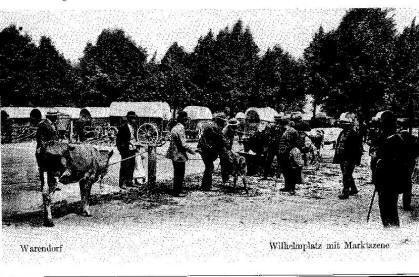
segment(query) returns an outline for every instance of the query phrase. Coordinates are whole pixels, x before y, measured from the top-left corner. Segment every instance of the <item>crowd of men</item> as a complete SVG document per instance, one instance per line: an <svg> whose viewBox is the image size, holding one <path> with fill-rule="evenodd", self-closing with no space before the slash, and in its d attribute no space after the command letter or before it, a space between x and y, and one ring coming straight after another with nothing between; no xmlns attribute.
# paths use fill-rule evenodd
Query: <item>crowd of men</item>
<svg viewBox="0 0 419 277"><path fill-rule="evenodd" d="M403 209L411 210L412 182L411 178L415 165L415 160L419 153L418 138L410 134L403 125L399 130L395 115L390 111L386 111L380 114L378 130L373 137L369 139L371 160L372 181L378 194L380 213L384 226L399 226L397 203L399 194L403 193ZM205 166L201 184L201 190L206 191L212 190L212 177L216 158L220 159L222 181L227 184L232 168L232 151L233 143L239 124L237 120L227 117L226 113L215 115L213 121L204 124L196 150L186 143L185 126L188 120L187 112L180 111L177 116L176 124L171 129L171 138L166 158L172 160L174 176L173 181L173 195L178 196L185 196L184 187L185 165L188 160L188 154L199 153ZM305 164L304 155L311 146L307 142L307 125L298 117L294 119L281 115L275 117L275 124L265 128L263 149L264 157L263 179L267 179L271 175L272 163L275 157L279 166L277 175L282 174L284 178L284 187L280 190L295 195L296 184L302 183L302 169ZM333 162L339 164L342 174L343 189L337 198L344 200L359 192L353 177L354 168L360 164L363 153L363 138L356 123L355 114L346 113L338 120L342 129L337 140ZM119 183L122 190L133 185L133 175L138 147L136 135L136 114L128 111L126 123L119 127L116 143L121 156L120 176ZM47 142L57 140L57 134L54 124L57 114L48 114L45 120L40 122L37 133L37 156ZM47 177L51 190L58 190L55 179L52 175Z"/></svg>

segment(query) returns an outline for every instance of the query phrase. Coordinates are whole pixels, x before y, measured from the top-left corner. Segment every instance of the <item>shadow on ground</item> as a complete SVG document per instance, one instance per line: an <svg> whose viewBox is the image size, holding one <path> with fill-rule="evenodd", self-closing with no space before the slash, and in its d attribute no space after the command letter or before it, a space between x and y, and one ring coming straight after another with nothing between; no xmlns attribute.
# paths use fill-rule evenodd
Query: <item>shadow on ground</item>
<svg viewBox="0 0 419 277"><path fill-rule="evenodd" d="M166 183L158 183L156 189L150 189L146 187L138 187L123 191L104 194L92 195L90 201L90 206L103 205L101 204L110 203L116 201L126 204L134 204L139 203L145 209L151 209L156 208L162 205L172 205L177 203L170 197L170 190ZM22 224L28 224L32 226L43 226L43 211L41 210L19 213L15 213L8 216L3 216L3 225ZM81 201L78 201L69 203L65 200L53 203L52 208L52 214L54 219L60 218L72 214L81 214Z"/></svg>

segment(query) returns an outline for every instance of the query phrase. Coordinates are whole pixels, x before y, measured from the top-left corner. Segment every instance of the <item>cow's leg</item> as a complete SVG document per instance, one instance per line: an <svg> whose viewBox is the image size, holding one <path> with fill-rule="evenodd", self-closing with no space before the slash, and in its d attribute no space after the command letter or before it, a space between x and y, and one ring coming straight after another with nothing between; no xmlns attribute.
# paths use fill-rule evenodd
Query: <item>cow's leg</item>
<svg viewBox="0 0 419 277"><path fill-rule="evenodd" d="M84 216L91 216L91 215L89 208L89 197L91 185L88 184L90 183L88 178L82 178L79 182L81 198L82 209L82 213L80 213Z"/></svg>
<svg viewBox="0 0 419 277"><path fill-rule="evenodd" d="M236 188L238 176L236 175L238 174L234 174L233 178L233 182L234 188Z"/></svg>
<svg viewBox="0 0 419 277"><path fill-rule="evenodd" d="M51 205L51 195L49 185L49 177L47 172L41 170L40 173L41 184L44 214L44 220L43 225L47 227L53 227L54 225L52 218Z"/></svg>

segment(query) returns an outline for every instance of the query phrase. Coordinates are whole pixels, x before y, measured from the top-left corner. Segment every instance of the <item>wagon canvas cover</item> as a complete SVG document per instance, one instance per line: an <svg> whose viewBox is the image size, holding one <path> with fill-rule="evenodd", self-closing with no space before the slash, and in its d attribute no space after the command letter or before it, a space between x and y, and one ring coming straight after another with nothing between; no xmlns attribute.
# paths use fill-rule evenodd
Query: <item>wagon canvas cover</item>
<svg viewBox="0 0 419 277"><path fill-rule="evenodd" d="M207 120L211 120L212 118L212 113L210 109L206 107L200 106L188 106L184 108L184 111L187 112L188 116L191 120L200 120L198 119Z"/></svg>
<svg viewBox="0 0 419 277"><path fill-rule="evenodd" d="M245 113L246 117L247 117L249 113L256 113L258 116L260 121L271 122L275 122L274 117L279 115L279 113L277 111L270 107L266 107L262 108L250 107L252 108L248 108Z"/></svg>
<svg viewBox="0 0 419 277"><path fill-rule="evenodd" d="M143 118L160 118L166 120L171 119L171 113L169 104L166 102L112 102L110 106L110 116L119 117L124 117L130 111L134 111L138 117Z"/></svg>

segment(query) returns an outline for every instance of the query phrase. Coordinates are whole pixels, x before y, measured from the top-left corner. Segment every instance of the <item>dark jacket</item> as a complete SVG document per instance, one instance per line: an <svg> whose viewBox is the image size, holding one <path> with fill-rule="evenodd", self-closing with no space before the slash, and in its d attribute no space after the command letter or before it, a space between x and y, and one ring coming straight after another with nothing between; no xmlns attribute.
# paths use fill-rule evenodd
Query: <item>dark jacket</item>
<svg viewBox="0 0 419 277"><path fill-rule="evenodd" d="M201 150L202 154L213 160L217 159L218 155L225 152L228 149L229 145L227 141L224 137L221 130L215 122L207 122L203 127L201 137L199 138L197 147Z"/></svg>
<svg viewBox="0 0 419 277"><path fill-rule="evenodd" d="M343 130L339 135L337 140L336 147L335 155L333 161L335 163L340 163L344 161L352 161L358 164L360 164L361 159L363 152L362 138L356 131L352 130Z"/></svg>
<svg viewBox="0 0 419 277"><path fill-rule="evenodd" d="M58 139L58 135L55 127L52 122L48 119L43 119L38 125L38 127L36 137L37 145L37 149L44 147L45 147L46 143L50 141L57 141Z"/></svg>
<svg viewBox="0 0 419 277"><path fill-rule="evenodd" d="M130 151L129 146L130 146L131 134L130 130L128 126L128 123L124 123L123 125L118 128L118 133L116 139L116 144L117 148L120 153L126 153ZM136 129L134 125L134 136L136 139Z"/></svg>
<svg viewBox="0 0 419 277"><path fill-rule="evenodd" d="M383 139L383 143L377 148L377 158L378 160L376 166L376 187L378 191L398 192L399 193L406 191L409 176L408 171L408 162L407 153L405 149L404 141L401 135L395 133Z"/></svg>
<svg viewBox="0 0 419 277"><path fill-rule="evenodd" d="M282 135L279 141L279 153L280 159L282 163L288 163L289 161L289 154L292 148L296 147L299 135L297 131L292 127L288 126Z"/></svg>

